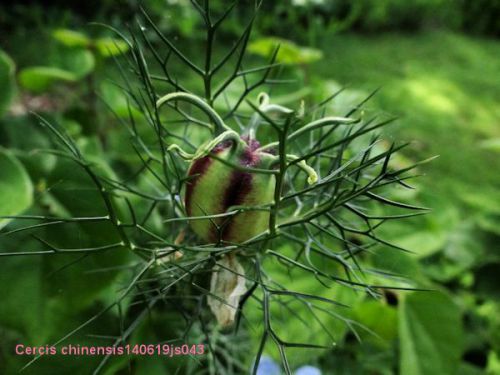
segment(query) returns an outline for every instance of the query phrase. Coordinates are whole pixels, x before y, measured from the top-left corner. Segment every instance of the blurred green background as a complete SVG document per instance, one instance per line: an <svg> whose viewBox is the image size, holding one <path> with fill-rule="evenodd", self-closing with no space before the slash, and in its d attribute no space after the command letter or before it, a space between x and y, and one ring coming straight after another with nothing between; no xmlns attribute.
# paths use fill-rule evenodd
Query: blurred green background
<svg viewBox="0 0 500 375"><path fill-rule="evenodd" d="M417 161L437 154L439 158L419 169L425 175L418 180L416 190L400 198L432 208L431 214L399 222L383 233L385 238L414 251L414 255L381 248L377 256L379 268L400 273L440 291L435 293L391 293L382 303L358 298L348 316L369 328L373 334L362 333L361 342L346 331L330 352L307 351L298 355L294 365L313 364L327 374L354 374L451 375L500 374L500 0L298 0L290 1L264 1L251 41L249 59L262 59L277 42L283 45L278 60L284 64L283 71L296 82L276 92L283 102L320 100L343 87L347 88L332 103L333 109L361 100L375 89L379 89L366 110L398 116L398 122L385 131L389 138L412 141L399 162ZM119 77L114 59L119 59L115 35L103 27L88 24L95 20L123 29L133 23L137 3L111 0L79 2L51 1L24 1L0 5L0 215L14 215L49 207L82 216L83 202L56 192L48 197L40 193L61 181L71 170L49 156L32 158L33 149L49 147L50 142L29 112L39 112L63 125L90 156L126 163L128 155L116 119L107 110L108 106L119 115L128 116L125 98L110 81ZM81 279L77 272L62 276L51 273L63 264L45 258L1 257L0 264L0 373L15 373L27 360L12 355L13 345L21 341L40 346L59 338L96 310L94 302L109 299L112 274ZM191 58L202 57L202 23L188 0L146 0L143 5L170 37L189 42ZM253 2L241 1L224 25L224 33L216 43L228 48L241 30ZM87 358L44 361L33 373L89 373ZM143 360L130 370L136 374L169 373L153 360ZM0 251L22 251L31 245L0 237ZM128 259L101 259L99 265L115 265ZM224 9L228 2L212 1L214 12ZM127 367L120 363L106 373L127 372ZM175 71L186 83L196 79L183 71ZM62 362L71 363L72 370L61 370ZM82 270L95 264L80 264ZM0 219L0 229L8 223ZM265 354L275 357L273 350Z"/></svg>

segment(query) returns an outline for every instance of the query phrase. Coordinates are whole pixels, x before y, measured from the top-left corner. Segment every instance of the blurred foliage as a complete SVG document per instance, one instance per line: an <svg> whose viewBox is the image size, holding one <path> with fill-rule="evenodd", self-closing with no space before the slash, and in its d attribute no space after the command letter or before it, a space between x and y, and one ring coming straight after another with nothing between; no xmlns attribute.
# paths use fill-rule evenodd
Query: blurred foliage
<svg viewBox="0 0 500 375"><path fill-rule="evenodd" d="M323 321L335 334L331 338L320 322L311 320L307 304L291 307L306 325L291 324L287 312L276 308L277 328L287 339L305 331L317 343L337 346L327 352L290 350L294 369L303 364L318 364L325 374L500 374L500 254L498 246L500 239L499 111L500 42L444 31L428 31L437 27L491 36L500 35L500 0L326 1L264 2L261 17L256 21L258 34L251 44L252 59L270 55L276 43L281 44L279 59L296 82L288 86L274 89L279 103L321 100L349 85L335 97L329 108L338 114L356 104L371 90L382 87L364 113L368 116L383 110L402 117L391 135L416 141L402 159L390 161L402 164L439 153L440 158L418 170L428 176L419 180L411 194L401 192L397 198L432 207L433 213L393 224L382 230L384 237L414 254L385 247L365 256L370 265L394 275L396 285L408 285L397 276L406 275L433 292L388 292L380 302L337 286L324 290L324 296L352 306L341 316L352 325L354 333L346 329L343 320L325 312ZM40 112L62 124L105 176L134 173L127 164L133 151L127 144L129 135L119 127L119 118L140 118L140 112L131 109L113 80L114 62L128 48L108 29L84 26L89 19L121 24L111 13L129 21L138 4L128 1L118 6L111 1L76 3L51 1L45 9L36 4L0 8L1 31L10 35L1 43L11 57L0 51L0 209L2 215L29 213L45 215L77 216L103 214L88 179L68 164L40 151L49 148L52 141L28 112ZM26 358L10 356L14 343L46 344L61 337L108 303L113 293L128 284L131 274L118 268L129 263L128 254L116 250L80 261L79 254L57 257L3 258L0 267L0 291L4 301L0 314L0 373L11 373L26 364ZM201 23L188 1L149 1L144 3L169 36L190 38L196 47ZM74 223L61 232L48 227L44 230L52 245L96 246L100 243L117 241L109 227L100 223ZM74 367L68 373L85 373L98 362L88 358L44 358L30 373L50 373L66 364ZM270 266L279 271L280 281L303 293L316 293L317 281L298 269L291 273L279 262ZM143 324L133 333L132 342L152 341L168 336L169 316L163 311L154 325ZM98 331L104 335L118 331L117 311L108 311L97 323L78 337L79 344L100 342L88 334ZM34 238L26 243L0 237L1 251L39 251L46 245ZM133 360L134 374L170 373L158 359ZM228 38L238 32L252 2L246 2L229 17L225 31ZM242 360L251 364L259 335L252 332L241 352ZM125 360L113 360L106 373L118 373L128 366ZM248 321L258 322L256 305L249 308ZM266 348L265 353L279 359L276 348ZM17 230L19 223L7 226L8 231ZM202 55L195 47L189 53ZM142 207L141 216L147 214L147 207ZM290 252L284 244L281 253ZM126 213L118 201L116 207ZM92 271L109 268L107 272Z"/></svg>
<svg viewBox="0 0 500 375"><path fill-rule="evenodd" d="M267 11L261 22L262 28L265 32L287 37L292 33L294 39L305 40L311 43L326 30L333 32L344 31L349 29L361 32L401 31L406 32L432 28L445 28L477 34L500 36L500 0L410 0L406 1L394 0L287 0L276 3L264 3L264 7Z"/></svg>
<svg viewBox="0 0 500 375"><path fill-rule="evenodd" d="M8 55L4 52L0 50L0 87L2 87L0 94L0 117L9 106L15 94L15 67L14 63Z"/></svg>
<svg viewBox="0 0 500 375"><path fill-rule="evenodd" d="M267 38L261 38L256 40L249 45L249 51L264 57L268 57L272 55L273 51L277 48L279 48L276 59L276 62L284 64L290 64L297 65L308 64L320 60L323 56L322 51L316 49L300 46L299 46L288 40L277 38L269 37Z"/></svg>
<svg viewBox="0 0 500 375"><path fill-rule="evenodd" d="M494 144L499 135L498 85L490 79L500 73L500 55L498 41L475 39L447 32L435 32L406 36L388 34L370 37L346 35L333 38L340 53L325 48L328 64L318 63L312 66L318 77L332 75L340 82L368 90L380 86L381 90L374 98L377 107L387 109L401 117L400 124L395 130L395 136L415 141L412 153L405 156L412 158L429 154L440 154L439 158L425 168L426 176L419 181L416 196L422 204L433 208L432 214L398 223L384 233L386 238L394 240L398 245L416 252L412 256L384 249L374 259L378 266L399 274L409 274L418 279L424 278L446 288L464 315L463 325L465 332L462 354L464 361L457 370L438 371L442 373L479 373L498 374L495 369L498 350L496 332L500 304L494 302L499 280L492 275L491 270L497 268L500 255L498 247L500 217L498 208L500 180L499 175L493 172L500 167ZM444 320L440 332L452 324ZM325 47L331 44L330 39L324 38ZM437 319L437 312L432 311L432 319ZM414 373L409 368L402 373ZM401 323L399 335L403 334ZM400 348L406 347L402 340Z"/></svg>
<svg viewBox="0 0 500 375"><path fill-rule="evenodd" d="M0 148L0 168L1 172L0 187L0 203L3 215L16 215L21 213L32 205L33 187L29 176L21 163L10 153ZM0 219L0 229L6 225L11 220L5 219Z"/></svg>
<svg viewBox="0 0 500 375"><path fill-rule="evenodd" d="M401 346L400 368L401 374L416 375L422 375L431 373L450 374L456 373L463 348L463 332L455 328L460 326L460 311L449 297L433 292L428 293L412 294L402 299L399 322Z"/></svg>
<svg viewBox="0 0 500 375"><path fill-rule="evenodd" d="M116 38L107 37L92 39L82 33L71 30L63 29L57 29L53 31L52 36L61 46L57 48L53 56L47 61L51 66L42 66L28 67L21 70L19 74L19 83L26 89L32 92L39 93L46 91L59 81L68 82L75 82L86 77L95 69L96 63L96 59L112 57L127 52L128 48L125 42Z"/></svg>

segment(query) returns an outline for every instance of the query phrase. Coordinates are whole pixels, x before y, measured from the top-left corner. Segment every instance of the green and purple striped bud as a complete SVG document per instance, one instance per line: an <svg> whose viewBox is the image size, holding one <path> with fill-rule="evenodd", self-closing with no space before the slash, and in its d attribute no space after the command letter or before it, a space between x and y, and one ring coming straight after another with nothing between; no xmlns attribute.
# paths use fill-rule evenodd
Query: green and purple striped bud
<svg viewBox="0 0 500 375"><path fill-rule="evenodd" d="M185 194L185 203L187 214L192 217L226 214L234 206L247 208L234 215L229 215L207 219L197 219L191 220L190 224L194 232L206 242L216 242L220 240L236 243L241 243L265 231L269 224L269 207L257 209L258 206L271 205L274 199L275 179L274 174L269 174L251 171L250 169L270 169L271 165L275 160L275 156L268 152L258 150L260 144L255 140L243 137L239 142L230 140L222 141L211 150L211 154L194 160L190 166L188 174L191 177L187 184Z"/></svg>
<svg viewBox="0 0 500 375"><path fill-rule="evenodd" d="M172 93L164 96L156 102L158 108L171 101L183 101L193 104L208 115L213 125L209 126L215 137L203 145L193 154L189 154L176 144L169 145L168 151L177 151L181 157L192 162L188 171L188 179L185 191L185 206L192 230L203 240L208 243L223 241L235 243L242 243L266 231L269 226L270 208L273 204L276 186L275 169L281 159L270 151L274 148L275 142L262 147L255 139L255 132L262 120L262 114L273 117L288 118L293 115L294 111L280 105L270 104L268 95L263 93L259 97L259 110L252 117L245 136L241 136L226 125L220 116L203 99L188 93ZM318 177L315 171L305 163L304 159L295 164L309 174L308 183L316 183ZM287 161L299 159L294 155L284 155Z"/></svg>

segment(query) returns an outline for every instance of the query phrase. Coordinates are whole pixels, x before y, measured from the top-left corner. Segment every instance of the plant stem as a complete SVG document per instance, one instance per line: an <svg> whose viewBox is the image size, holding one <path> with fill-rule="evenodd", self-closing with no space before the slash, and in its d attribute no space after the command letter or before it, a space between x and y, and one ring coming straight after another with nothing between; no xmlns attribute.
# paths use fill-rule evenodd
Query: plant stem
<svg viewBox="0 0 500 375"><path fill-rule="evenodd" d="M286 170L287 156L286 152L287 134L291 121L291 117L288 117L284 125L283 130L279 131L279 172L276 176L276 180L274 198L274 204L271 209L269 224L269 229L271 237L276 235L276 227L277 213L278 213L281 200L282 191L283 187L284 177Z"/></svg>

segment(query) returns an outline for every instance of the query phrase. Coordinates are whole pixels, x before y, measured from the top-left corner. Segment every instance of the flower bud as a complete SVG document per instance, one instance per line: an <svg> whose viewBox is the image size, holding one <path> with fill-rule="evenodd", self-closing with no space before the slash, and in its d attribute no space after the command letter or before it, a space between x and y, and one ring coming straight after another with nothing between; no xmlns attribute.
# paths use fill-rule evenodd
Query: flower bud
<svg viewBox="0 0 500 375"><path fill-rule="evenodd" d="M217 242L221 240L236 243L241 243L265 231L269 224L269 205L273 202L275 187L275 175L251 171L247 169L269 169L270 163L274 156L268 152L259 151L260 144L255 140L244 137L239 142L226 140L220 143L211 150L211 155L204 156L193 161L188 172L190 178L187 183L185 195L185 203L187 214L191 217L218 215L231 211L231 207L237 206L244 210L234 215L223 215L219 217L200 219L191 219L190 224L194 232L206 242ZM256 210L255 206L268 205L267 209Z"/></svg>

